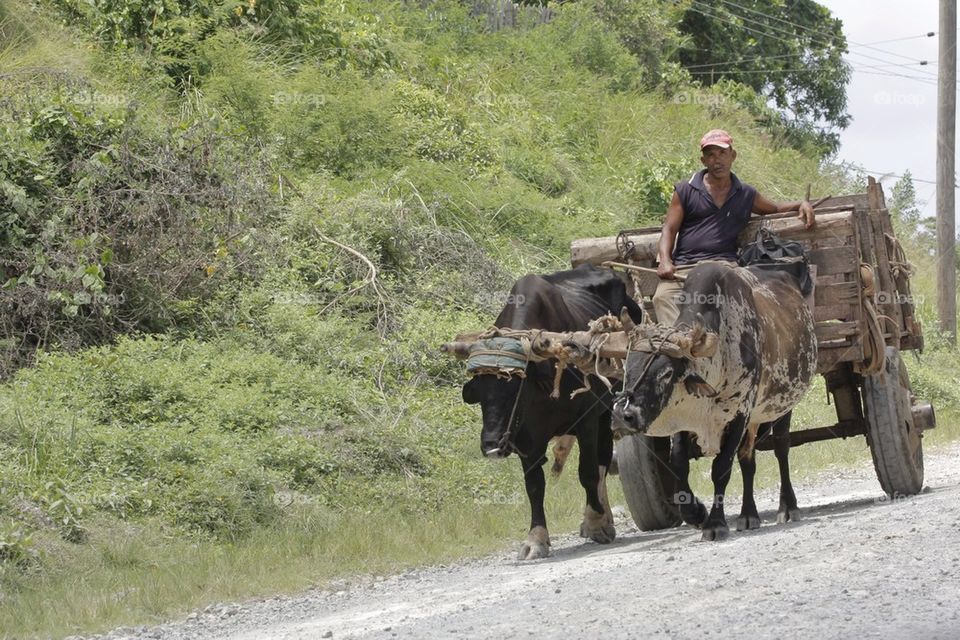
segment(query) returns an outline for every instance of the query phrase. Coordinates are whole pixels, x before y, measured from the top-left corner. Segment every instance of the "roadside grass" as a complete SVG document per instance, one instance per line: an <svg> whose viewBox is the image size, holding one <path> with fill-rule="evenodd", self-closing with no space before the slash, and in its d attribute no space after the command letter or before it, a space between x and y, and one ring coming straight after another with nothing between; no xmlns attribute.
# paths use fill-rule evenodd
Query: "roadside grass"
<svg viewBox="0 0 960 640"><path fill-rule="evenodd" d="M448 563L516 546L525 538L530 517L516 459L483 463L508 474L517 490L499 491L471 500L452 501L437 511L386 506L381 509L335 511L308 503L291 505L284 520L276 526L260 529L232 544L173 537L156 522L129 524L105 518L88 522L89 537L84 545L70 545L45 532L34 540L45 552L49 567L31 573L3 575L0 609L0 638L51 637L95 632L123 625L158 624L212 603L299 592L312 587L323 587L340 578L363 580L419 566ZM546 507L553 535L576 531L582 515L583 495L576 477L575 454L560 479L549 479ZM617 481L611 482L612 500L622 502Z"/></svg>
<svg viewBox="0 0 960 640"><path fill-rule="evenodd" d="M234 538L187 535L171 524L165 511L120 519L115 512L95 510L79 519L86 538L81 544L67 541L57 526L34 529L31 545L38 558L21 568L9 563L0 564L0 638L49 637L98 631L121 625L155 624L214 603L300 591L345 577L359 579L516 548L526 535L529 514L517 459L495 462L482 460L478 451L479 412L460 403L458 386L435 387L416 383L391 406L368 405L354 420L390 420L389 440L416 450L432 472L424 477L404 472L369 477L343 478L344 504L330 504L325 494L281 484L263 494L279 509L272 520ZM220 382L242 380L251 385L269 379L278 392L291 383L267 355L226 350L218 357L205 345L147 342L120 345L116 350L132 362L113 363L123 375L84 379L82 372L90 363L109 360L109 351L57 358L38 368L14 387L23 397L47 403L43 411L60 436L38 429L33 414L23 410L26 431L0 429L0 446L14 434L34 444L23 447L28 454L5 459L15 473L45 465L61 465L71 446L69 413L63 410L81 396L87 411L103 411L99 397L116 403L117 393L172 394L183 411L191 402L190 388L205 399L210 392L196 378L183 388L177 380L205 361L218 363ZM924 439L928 449L960 438L955 355L946 349L907 359L917 395L934 400L940 425ZM791 451L791 466L802 508L804 483L826 470L870 465L870 455L863 437L805 445ZM547 515L553 535L575 532L582 517L583 493L576 476L576 449L559 479L548 478ZM831 425L836 418L819 379L795 412L794 429ZM776 457L765 451L758 456L757 489L778 487ZM99 478L91 485L78 484L75 490L82 506L97 496L112 495L109 478ZM694 462L691 481L699 496L711 492L709 458ZM626 504L618 480L609 482L611 505ZM81 444L95 427L81 420L74 442ZM387 450L376 449L367 463L393 459ZM732 496L742 492L738 470L727 489ZM20 496L49 506L41 493ZM9 506L18 503L8 490L0 496ZM213 459L205 464L214 470L225 463ZM309 370L293 370L297 377L310 378ZM298 416L295 404L282 410Z"/></svg>

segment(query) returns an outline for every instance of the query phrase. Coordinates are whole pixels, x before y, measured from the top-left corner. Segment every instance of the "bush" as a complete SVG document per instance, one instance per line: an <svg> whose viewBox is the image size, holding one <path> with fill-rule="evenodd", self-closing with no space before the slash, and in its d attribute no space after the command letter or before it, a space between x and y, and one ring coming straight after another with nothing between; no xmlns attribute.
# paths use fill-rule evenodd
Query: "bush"
<svg viewBox="0 0 960 640"><path fill-rule="evenodd" d="M134 330L161 331L190 319L201 302L229 278L242 278L257 273L256 256L268 240L257 228L269 228L274 205L255 158L246 155L211 122L170 123L177 135L158 131L143 122L134 108L122 114L86 100L87 93L56 84L51 90L27 85L26 92L8 100L0 112L1 164L4 178L0 183L0 208L6 221L0 264L4 281L0 307L0 336L6 340L7 352L0 366L0 375L8 374L36 349L58 347L71 349L108 340L119 333Z"/></svg>

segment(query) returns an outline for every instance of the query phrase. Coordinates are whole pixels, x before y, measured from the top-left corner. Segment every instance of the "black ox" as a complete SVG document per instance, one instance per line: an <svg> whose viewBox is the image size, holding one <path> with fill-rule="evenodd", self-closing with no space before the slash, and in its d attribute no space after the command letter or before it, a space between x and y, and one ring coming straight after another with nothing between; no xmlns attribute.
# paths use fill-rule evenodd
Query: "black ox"
<svg viewBox="0 0 960 640"><path fill-rule="evenodd" d="M616 535L606 494L605 478L613 453L611 422L613 395L594 377L590 391L571 398L571 393L584 387L583 374L571 366L562 373L559 398L550 397L554 386L555 363L551 361L527 361L524 368L510 376L496 371L473 376L464 386L462 392L464 403L480 404L482 415L481 452L489 458L503 458L515 451L520 458L531 514L530 531L517 556L522 560L548 556L550 543L544 508L545 478L543 468L547 448L551 438L574 434L580 447L579 480L587 495L581 534L599 543L610 543ZM636 323L642 320L642 311L627 294L624 282L609 270L584 265L579 268L543 276L528 275L515 282L507 304L496 320L496 328L539 329L559 332L585 330L590 321L612 312L619 313L624 307ZM485 348L483 341L448 343L443 350L467 358Z"/></svg>
<svg viewBox="0 0 960 640"><path fill-rule="evenodd" d="M752 529L761 525L753 497L754 447L757 436L771 430L781 473L779 523L797 517L797 501L790 482L788 464L790 412L809 387L817 368L817 345L812 315L800 293L798 280L787 273L704 262L690 273L684 285L684 300L673 332L686 332L696 340L717 339L718 346L710 357L678 358L659 353L630 352L626 361L625 391L615 405L618 432L672 437L671 465L680 483L678 501L684 522L702 527L704 540L722 540L729 534L723 507L724 494L730 476L733 457L738 450L744 483L744 498L737 529ZM702 453L715 456L712 468L714 494L710 512L693 496L688 483L690 435L682 432L692 432Z"/></svg>

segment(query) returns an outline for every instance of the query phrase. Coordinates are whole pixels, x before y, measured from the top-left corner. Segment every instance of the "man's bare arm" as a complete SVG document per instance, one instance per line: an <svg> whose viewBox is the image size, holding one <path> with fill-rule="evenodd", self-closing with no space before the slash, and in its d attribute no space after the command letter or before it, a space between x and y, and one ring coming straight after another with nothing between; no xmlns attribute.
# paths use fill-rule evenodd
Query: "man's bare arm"
<svg viewBox="0 0 960 640"><path fill-rule="evenodd" d="M675 267L672 261L672 255L677 237L684 218L684 212L678 194L674 192L667 211L658 245L659 266L657 270L658 276L662 279L673 279L675 272Z"/></svg>
<svg viewBox="0 0 960 640"><path fill-rule="evenodd" d="M757 192L754 202L752 212L761 215L766 215L791 211L795 210L799 210L798 218L804 222L806 228L812 228L815 224L814 210L808 201L780 202L772 202Z"/></svg>

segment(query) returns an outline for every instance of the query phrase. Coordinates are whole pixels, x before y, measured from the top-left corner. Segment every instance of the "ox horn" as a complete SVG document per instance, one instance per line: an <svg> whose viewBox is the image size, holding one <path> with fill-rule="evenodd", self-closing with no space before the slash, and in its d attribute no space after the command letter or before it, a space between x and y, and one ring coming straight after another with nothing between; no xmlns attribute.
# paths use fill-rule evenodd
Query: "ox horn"
<svg viewBox="0 0 960 640"><path fill-rule="evenodd" d="M439 349L443 352L449 354L460 360L468 359L470 350L473 345L471 342L455 341L453 342L444 343Z"/></svg>
<svg viewBox="0 0 960 640"><path fill-rule="evenodd" d="M718 336L714 333L705 331L696 342L694 342L691 348L691 355L695 357L712 357L716 352L718 344Z"/></svg>
<svg viewBox="0 0 960 640"><path fill-rule="evenodd" d="M636 326L630 315L627 306L622 306L620 313L620 320L622 329L628 333L632 332Z"/></svg>
<svg viewBox="0 0 960 640"><path fill-rule="evenodd" d="M690 331L691 347L690 352L693 357L710 357L715 354L718 344L718 338L716 334L706 330L702 314L698 313L694 325Z"/></svg>

